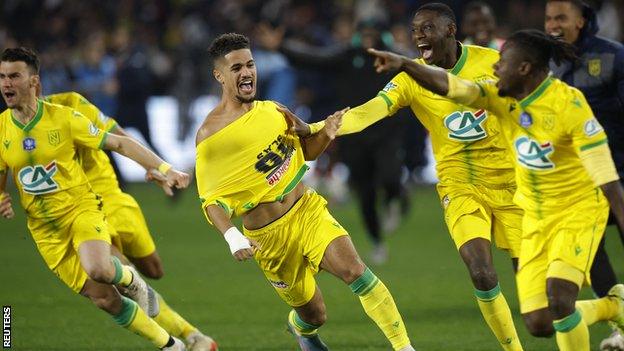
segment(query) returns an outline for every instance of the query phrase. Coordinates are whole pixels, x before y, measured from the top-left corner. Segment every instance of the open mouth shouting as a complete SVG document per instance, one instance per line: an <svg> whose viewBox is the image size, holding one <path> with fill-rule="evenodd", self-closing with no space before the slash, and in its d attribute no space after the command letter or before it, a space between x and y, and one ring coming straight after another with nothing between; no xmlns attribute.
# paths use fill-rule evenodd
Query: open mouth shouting
<svg viewBox="0 0 624 351"><path fill-rule="evenodd" d="M3 96L7 105L12 105L13 102L16 97L16 93L12 90L4 90L2 93Z"/></svg>
<svg viewBox="0 0 624 351"><path fill-rule="evenodd" d="M253 94L254 92L254 86L252 78L246 78L242 80L241 81L238 85L239 90L242 94L246 95Z"/></svg>
<svg viewBox="0 0 624 351"><path fill-rule="evenodd" d="M421 54L421 56L428 64L432 58L433 54L433 50L431 45L426 43L420 43L422 44L418 44L418 48Z"/></svg>

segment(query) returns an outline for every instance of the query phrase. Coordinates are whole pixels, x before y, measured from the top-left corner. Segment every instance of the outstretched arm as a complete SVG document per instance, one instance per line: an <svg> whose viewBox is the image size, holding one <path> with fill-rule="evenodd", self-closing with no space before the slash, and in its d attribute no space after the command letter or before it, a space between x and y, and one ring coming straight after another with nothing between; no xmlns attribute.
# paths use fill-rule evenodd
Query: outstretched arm
<svg viewBox="0 0 624 351"><path fill-rule="evenodd" d="M300 136L301 143L306 161L317 159L335 138L336 134L342 123L342 117L348 110L348 108L338 111L326 118L323 127L317 132L310 134L308 126L308 132L304 132L306 136L302 136L296 132L297 130L296 124L301 120L288 109L282 106L277 109L285 115L291 130L294 130L297 135Z"/></svg>
<svg viewBox="0 0 624 351"><path fill-rule="evenodd" d="M338 136L356 133L361 131L389 115L388 104L384 98L379 95L363 104L347 111L342 118L342 124L336 134ZM325 121L320 121L309 125L311 133L318 133L325 125Z"/></svg>
<svg viewBox="0 0 624 351"><path fill-rule="evenodd" d="M228 244L231 252L235 259L239 261L243 261L253 257L254 251L260 249L259 244L255 241L246 237L236 228L223 208L217 205L208 205L205 210L208 217L217 229L223 234L224 238Z"/></svg>
<svg viewBox="0 0 624 351"><path fill-rule="evenodd" d="M109 150L114 151L127 157L137 162L147 170L151 170L156 169L166 176L168 187L184 188L188 187L190 180L189 175L174 169L153 152L132 138L109 133L104 141L103 148Z"/></svg>
<svg viewBox="0 0 624 351"><path fill-rule="evenodd" d="M480 89L476 83L462 79L443 70L420 64L406 57L391 52L372 49L368 49L368 52L376 58L374 64L378 73L401 70L405 72L421 86L439 95L448 97L458 103L469 105L479 97Z"/></svg>

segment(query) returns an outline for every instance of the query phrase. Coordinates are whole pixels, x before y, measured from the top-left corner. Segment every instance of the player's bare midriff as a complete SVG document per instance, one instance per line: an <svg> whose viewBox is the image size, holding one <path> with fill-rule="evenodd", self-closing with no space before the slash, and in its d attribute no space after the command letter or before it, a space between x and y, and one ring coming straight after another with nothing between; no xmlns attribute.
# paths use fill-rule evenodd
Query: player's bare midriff
<svg viewBox="0 0 624 351"><path fill-rule="evenodd" d="M277 201L260 204L248 212L243 217L243 224L245 228L252 230L261 228L276 220L288 212L304 193L305 189L304 183L299 183L293 190L284 197L282 201Z"/></svg>

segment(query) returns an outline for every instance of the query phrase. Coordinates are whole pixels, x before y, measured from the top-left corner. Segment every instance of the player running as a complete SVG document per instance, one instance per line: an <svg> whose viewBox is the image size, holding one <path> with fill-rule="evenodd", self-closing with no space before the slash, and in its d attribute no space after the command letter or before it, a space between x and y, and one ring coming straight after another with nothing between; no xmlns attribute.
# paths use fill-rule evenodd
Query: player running
<svg viewBox="0 0 624 351"><path fill-rule="evenodd" d="M151 278L159 279L163 275L162 264L141 209L134 198L120 189L112 164L104 151L90 148L77 147L78 159L94 192L102 198L103 208L109 226L112 242L137 268L143 274ZM217 349L216 342L202 333L172 309L168 305L158 293L159 312L152 318L173 336L186 340L191 351L212 351ZM75 91L45 96L45 100L51 103L70 107L84 115L92 123L101 130L118 135L129 137L113 118L106 116L94 105ZM165 185L165 192L171 191Z"/></svg>
<svg viewBox="0 0 624 351"><path fill-rule="evenodd" d="M507 301L502 293L492 259L491 248L493 238L497 247L508 252L516 267L520 246L522 210L513 203L513 194L516 188L513 165L497 119L485 110L470 108L429 92L419 85L405 73L400 73L393 78L375 98L347 112L338 135L358 132L386 116L390 116L408 105L430 134L440 182L437 187L449 232L468 270L475 288L475 295L482 315L504 350L522 350ZM459 43L455 37L457 31L454 13L448 6L438 3L422 5L416 12L412 23L413 39L423 58L416 61L420 64L436 65L473 82L494 78L492 66L499 58L498 52L491 49ZM323 125L319 122L312 125L313 131Z"/></svg>
<svg viewBox="0 0 624 351"><path fill-rule="evenodd" d="M304 161L318 157L334 136L344 110L328 117L325 129L315 135L301 139L289 130L288 123L283 113L290 114L271 101L255 101L256 72L247 37L229 32L214 40L209 50L210 57L214 66L213 75L223 88L221 101L205 120L197 134L197 156L196 175L203 211L208 219L224 236L234 257L240 261L254 257L267 278L282 299L293 308L288 317L288 327L295 335L303 351L329 350L318 336L318 329L326 320L325 303L313 276L322 268L344 281L359 298L366 312L376 323L391 343L394 350L412 350L405 326L388 289L361 261L346 231L328 212L325 200L311 189L305 187L300 181L308 167ZM231 222L231 216L243 216L244 236Z"/></svg>
<svg viewBox="0 0 624 351"><path fill-rule="evenodd" d="M498 116L506 136L511 144L516 162L516 178L519 186L514 199L524 210L522 242L517 277L518 292L522 315L531 334L542 337L550 336L555 332L559 350L585 351L590 349L588 326L598 321L611 320L622 330L624 326L624 285L615 285L606 297L592 300L576 301L580 287L589 280L589 272L607 221L610 206L619 226L624 228L624 192L614 165L604 131L594 116L584 96L580 91L549 75L549 59L557 63L574 58L574 48L568 44L535 30L525 30L514 33L503 46L500 59L494 67L498 82L472 82L440 70L432 69L395 54L370 50L377 58L376 65L379 72L400 68L423 86L435 93L471 107L490 110Z"/></svg>
<svg viewBox="0 0 624 351"><path fill-rule="evenodd" d="M77 148L104 148L118 152L134 160L147 169L159 169L167 175L167 186L188 187L189 176L172 168L157 156L132 139L103 132L80 113L70 108L45 102L36 98L39 84L39 59L32 50L25 48L5 49L0 58L0 90L8 108L0 116L0 138L3 144L0 148L0 215L8 219L14 216L10 197L5 191L8 169L12 172L27 216L28 226L39 251L49 268L71 289L89 298L97 306L111 315L119 325L147 339L157 347L167 350L184 350L184 343L170 335L145 313L158 310L158 304L152 291L131 266L122 265L116 257L111 257L110 236L99 196L92 191L86 176L77 159ZM120 295L114 285L124 286L138 303Z"/></svg>

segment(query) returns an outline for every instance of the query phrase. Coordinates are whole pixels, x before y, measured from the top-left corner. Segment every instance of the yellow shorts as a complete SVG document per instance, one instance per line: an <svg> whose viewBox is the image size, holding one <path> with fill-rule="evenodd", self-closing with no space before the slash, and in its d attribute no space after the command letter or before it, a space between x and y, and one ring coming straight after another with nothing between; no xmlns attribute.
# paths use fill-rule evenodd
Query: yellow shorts
<svg viewBox="0 0 624 351"><path fill-rule="evenodd" d="M316 290L316 284L314 276L319 270L319 266L327 247L334 239L348 234L344 228L333 218L326 208L326 200L309 188L305 193L289 211L277 220L262 228L254 230L243 229L246 236L255 240L261 245L261 251L256 251L255 258L260 267L281 298L289 305L295 307L302 306L311 300Z"/></svg>
<svg viewBox="0 0 624 351"><path fill-rule="evenodd" d="M518 272L516 276L521 313L526 313L547 307L546 282L547 278L557 278L570 281L581 287L584 283L590 284L589 276L594 257L604 232L609 212L608 202L597 188L597 193L558 211L547 215L540 219L528 212L523 219L523 234Z"/></svg>
<svg viewBox="0 0 624 351"><path fill-rule="evenodd" d="M156 248L152 237L147 226L146 221L138 204L133 197L123 192L108 194L103 195L103 208L109 222L114 243L116 234L121 244L120 251L129 257L138 258L145 257L155 252Z"/></svg>
<svg viewBox="0 0 624 351"><path fill-rule="evenodd" d="M519 257L520 247L523 210L513 203L515 188L495 189L480 185L462 184L444 185L438 184L437 189L445 214L445 220L449 231L458 249L467 242L476 238L481 238L491 241L493 239L498 248L509 252L511 257Z"/></svg>
<svg viewBox="0 0 624 351"><path fill-rule="evenodd" d="M79 246L84 242L90 240L102 240L110 244L110 236L104 214L100 209L101 203L98 197L93 192L89 191L76 198L76 205L73 210L59 217L53 218L28 218L28 227L40 253L49 268L68 286L79 294L88 276L81 265L78 253Z"/></svg>

